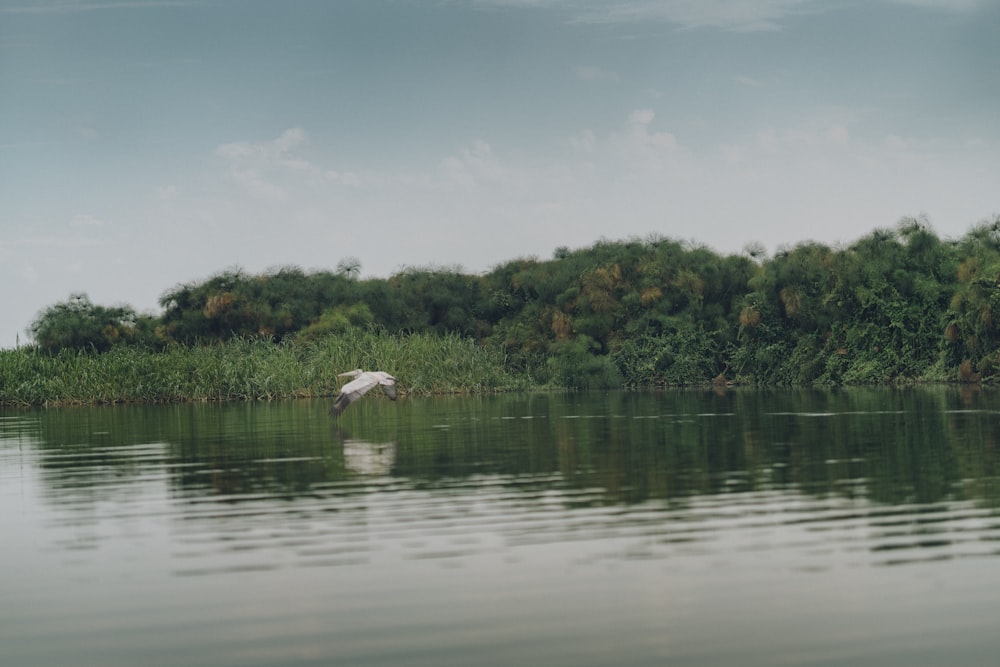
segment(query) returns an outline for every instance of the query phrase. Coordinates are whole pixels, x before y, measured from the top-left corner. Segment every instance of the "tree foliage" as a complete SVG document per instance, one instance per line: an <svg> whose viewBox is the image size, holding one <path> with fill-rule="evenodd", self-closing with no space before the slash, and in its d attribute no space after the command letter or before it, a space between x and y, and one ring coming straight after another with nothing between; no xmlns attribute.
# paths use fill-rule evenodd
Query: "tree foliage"
<svg viewBox="0 0 1000 667"><path fill-rule="evenodd" d="M107 307L92 304L86 294L77 293L71 295L66 301L55 304L41 311L28 330L38 347L44 351L52 352L64 349L106 351L116 344L128 342L135 343L146 342L151 339L152 317L138 316L132 308L127 306Z"/></svg>
<svg viewBox="0 0 1000 667"><path fill-rule="evenodd" d="M455 267L409 267L388 278L360 279L360 261L349 256L332 271L305 272L295 267L281 267L255 276L234 267L200 281L178 285L163 294L159 318L144 320L126 307L103 308L78 295L45 311L30 331L41 349L84 348L102 351L117 343L154 338L158 344L206 344L238 338L304 340L355 329L375 328L395 333L463 336L503 353L510 365L562 386L648 386L730 381L750 383L825 384L906 382L923 379L1000 379L1000 218L974 227L962 240L941 240L924 219L906 218L893 229L878 229L848 246L834 247L808 241L768 256L753 244L743 254L723 256L710 249L657 236L619 241L602 240L587 249L558 248L551 259L516 258L477 276Z"/></svg>

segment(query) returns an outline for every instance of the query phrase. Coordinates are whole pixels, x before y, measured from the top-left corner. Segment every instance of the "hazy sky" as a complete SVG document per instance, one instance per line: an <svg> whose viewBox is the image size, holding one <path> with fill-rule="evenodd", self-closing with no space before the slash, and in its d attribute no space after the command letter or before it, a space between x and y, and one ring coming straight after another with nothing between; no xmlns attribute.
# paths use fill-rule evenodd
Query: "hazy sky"
<svg viewBox="0 0 1000 667"><path fill-rule="evenodd" d="M926 215L939 235L955 239L1000 209L1000 2L989 0L0 0L0 296L3 306L0 346L12 346L40 309L83 290L97 303L155 311L163 291L238 264L253 273L289 263L307 269L333 269L341 258L357 257L366 276L387 276L405 266L440 265L478 272L519 256L551 257L554 248L654 234L699 242L726 254L758 241L769 250L807 240L844 244L907 216Z"/></svg>

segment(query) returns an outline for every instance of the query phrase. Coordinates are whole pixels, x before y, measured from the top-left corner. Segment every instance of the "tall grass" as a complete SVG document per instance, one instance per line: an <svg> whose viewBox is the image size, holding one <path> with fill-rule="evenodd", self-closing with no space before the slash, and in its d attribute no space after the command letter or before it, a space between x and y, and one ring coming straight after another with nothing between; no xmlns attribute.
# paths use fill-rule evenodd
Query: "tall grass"
<svg viewBox="0 0 1000 667"><path fill-rule="evenodd" d="M526 389L534 385L531 378L512 370L501 353L476 345L472 340L450 335L393 335L370 331L355 330L313 341L276 344L270 341L237 339L220 345L168 348L160 352L122 345L102 354L66 350L51 356L30 348L0 351L0 404L24 406L117 403L251 400L330 396L343 384L336 374L356 368L391 371L399 380L401 392L415 394L486 392Z"/></svg>

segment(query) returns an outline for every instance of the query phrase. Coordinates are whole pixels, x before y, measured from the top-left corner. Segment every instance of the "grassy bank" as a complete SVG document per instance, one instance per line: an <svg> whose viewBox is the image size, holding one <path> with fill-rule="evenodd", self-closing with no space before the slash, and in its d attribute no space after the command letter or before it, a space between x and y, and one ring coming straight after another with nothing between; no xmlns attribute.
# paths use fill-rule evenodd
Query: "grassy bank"
<svg viewBox="0 0 1000 667"><path fill-rule="evenodd" d="M275 344L271 342L239 339L222 344L200 347L174 346L160 352L122 345L102 354L66 350L50 356L28 348L0 351L0 404L19 406L159 402L254 400L331 396L342 382L336 373L356 368L388 370L397 376L404 393L419 394L507 391L531 387L531 378L513 371L502 354L478 346L471 340L457 336L413 335L390 335L367 331L353 331L312 342Z"/></svg>

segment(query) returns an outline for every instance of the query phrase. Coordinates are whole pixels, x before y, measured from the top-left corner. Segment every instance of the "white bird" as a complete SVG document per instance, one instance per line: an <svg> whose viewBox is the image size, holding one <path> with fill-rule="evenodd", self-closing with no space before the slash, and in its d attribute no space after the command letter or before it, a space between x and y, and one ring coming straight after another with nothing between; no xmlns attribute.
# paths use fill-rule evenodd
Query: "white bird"
<svg viewBox="0 0 1000 667"><path fill-rule="evenodd" d="M385 395L392 400L397 400L397 379L390 374L382 371L374 371L366 372L359 368L351 371L339 374L338 377L353 377L354 379L343 386L329 411L332 416L336 416L343 412L347 407L377 385L381 385Z"/></svg>

